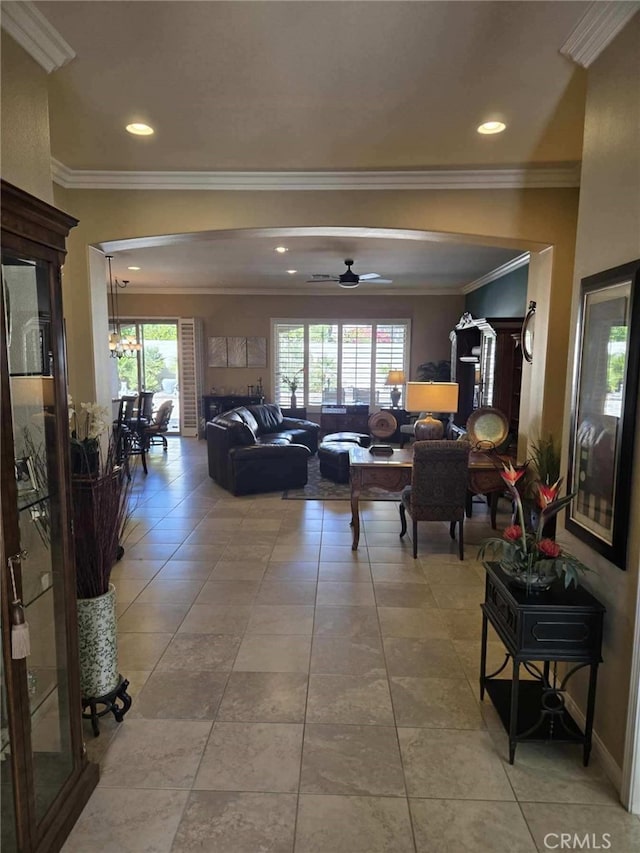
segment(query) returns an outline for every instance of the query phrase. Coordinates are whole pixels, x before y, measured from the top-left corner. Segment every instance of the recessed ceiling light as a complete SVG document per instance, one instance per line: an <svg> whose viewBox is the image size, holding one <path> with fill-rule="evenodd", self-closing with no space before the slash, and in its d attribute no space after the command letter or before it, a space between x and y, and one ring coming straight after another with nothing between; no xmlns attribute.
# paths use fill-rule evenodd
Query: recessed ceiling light
<svg viewBox="0 0 640 853"><path fill-rule="evenodd" d="M483 123L477 128L477 132L484 135L488 135L500 133L506 129L506 125L500 121L488 121Z"/></svg>
<svg viewBox="0 0 640 853"><path fill-rule="evenodd" d="M146 136L154 134L154 129L148 125L143 123L139 123L135 122L127 125L126 130L130 133L134 135Z"/></svg>
<svg viewBox="0 0 640 853"><path fill-rule="evenodd" d="M138 266L128 266L127 269L130 270L134 271L138 271L142 268Z"/></svg>
<svg viewBox="0 0 640 853"><path fill-rule="evenodd" d="M282 254L287 252L288 250L288 248L281 246L279 246L275 248L275 250L276 252Z"/></svg>
<svg viewBox="0 0 640 853"><path fill-rule="evenodd" d="M293 269L287 270L287 273L291 275L292 275L298 272L296 271L298 270Z"/></svg>

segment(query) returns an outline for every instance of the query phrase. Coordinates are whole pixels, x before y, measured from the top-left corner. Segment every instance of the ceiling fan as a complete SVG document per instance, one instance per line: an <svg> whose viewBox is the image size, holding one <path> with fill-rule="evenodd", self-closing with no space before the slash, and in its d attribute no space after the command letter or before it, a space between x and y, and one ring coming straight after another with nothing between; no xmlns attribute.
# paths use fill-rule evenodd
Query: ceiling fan
<svg viewBox="0 0 640 853"><path fill-rule="evenodd" d="M351 266L355 263L353 259L345 259L345 263L347 267L347 271L337 276L333 276L326 274L313 274L308 283L314 283L327 281L338 282L341 287L348 288L355 288L362 282L373 282L383 284L388 284L393 281L390 279L381 278L379 274L375 273L369 273L358 275L351 270Z"/></svg>

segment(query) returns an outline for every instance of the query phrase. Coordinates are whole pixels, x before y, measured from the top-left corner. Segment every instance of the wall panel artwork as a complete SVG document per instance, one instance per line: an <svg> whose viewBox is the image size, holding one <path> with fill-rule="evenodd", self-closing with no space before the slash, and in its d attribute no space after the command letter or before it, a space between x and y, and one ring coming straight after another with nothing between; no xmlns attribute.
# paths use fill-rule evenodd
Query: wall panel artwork
<svg viewBox="0 0 640 853"><path fill-rule="evenodd" d="M246 337L227 337L227 367L247 367L246 342Z"/></svg>
<svg viewBox="0 0 640 853"><path fill-rule="evenodd" d="M209 337L208 354L208 367L227 367L227 339L224 337Z"/></svg>
<svg viewBox="0 0 640 853"><path fill-rule="evenodd" d="M258 368L267 366L267 352L266 350L267 342L265 337L248 337L246 340L247 344L246 348L247 352L247 367L254 367Z"/></svg>

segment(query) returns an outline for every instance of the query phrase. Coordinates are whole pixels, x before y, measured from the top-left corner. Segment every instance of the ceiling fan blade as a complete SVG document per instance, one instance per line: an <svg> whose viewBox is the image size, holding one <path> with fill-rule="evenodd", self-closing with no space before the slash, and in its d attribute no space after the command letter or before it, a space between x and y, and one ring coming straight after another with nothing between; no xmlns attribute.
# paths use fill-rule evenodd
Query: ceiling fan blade
<svg viewBox="0 0 640 853"><path fill-rule="evenodd" d="M371 280L362 282L362 277L360 282L364 283L383 284L389 284L393 282L393 280L391 279L382 278L378 278Z"/></svg>
<svg viewBox="0 0 640 853"><path fill-rule="evenodd" d="M322 275L315 275L312 279L306 280L306 283L318 283L331 282L335 282L339 281L339 278Z"/></svg>
<svg viewBox="0 0 640 853"><path fill-rule="evenodd" d="M368 280L379 279L381 275L374 273L369 273L365 274L360 274L359 277L361 281Z"/></svg>

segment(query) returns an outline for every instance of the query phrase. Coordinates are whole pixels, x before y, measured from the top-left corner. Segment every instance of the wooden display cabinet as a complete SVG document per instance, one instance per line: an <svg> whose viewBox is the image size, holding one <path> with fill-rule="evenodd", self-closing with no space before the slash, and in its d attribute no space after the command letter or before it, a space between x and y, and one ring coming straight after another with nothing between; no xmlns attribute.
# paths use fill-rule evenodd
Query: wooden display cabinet
<svg viewBox="0 0 640 853"><path fill-rule="evenodd" d="M60 271L64 259L66 236L78 220L2 181L2 279L0 315L2 545L1 549L2 616L1 745L1 848L8 853L57 853L98 781L98 767L87 760L83 742L78 662L75 572L72 547L67 396ZM12 556L18 597L22 600L30 630L31 652L27 658L13 659L10 602L14 599L9 561Z"/></svg>
<svg viewBox="0 0 640 853"><path fill-rule="evenodd" d="M507 418L511 435L516 439L518 434L522 364L522 354L518 339L524 318L503 318L467 319L463 314L463 319L450 334L451 346L451 380L459 383L459 401L458 410L454 417L454 425L464 427L471 412L480 406L492 406L501 410Z"/></svg>

